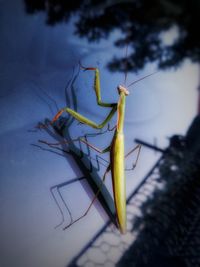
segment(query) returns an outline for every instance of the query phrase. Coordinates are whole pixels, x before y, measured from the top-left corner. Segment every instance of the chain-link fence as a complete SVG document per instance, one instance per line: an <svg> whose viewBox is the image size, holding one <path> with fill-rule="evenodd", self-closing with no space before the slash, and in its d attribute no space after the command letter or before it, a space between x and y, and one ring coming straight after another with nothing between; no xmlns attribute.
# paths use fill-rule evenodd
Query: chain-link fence
<svg viewBox="0 0 200 267"><path fill-rule="evenodd" d="M122 235L108 222L71 262L68 266L82 266L86 267L99 266L130 266L134 267L151 266L155 267L157 266L180 267L189 266L196 267L200 266L200 229L199 225L200 219L200 179L198 179L200 167L200 162L196 159L197 154L193 154L187 149L185 141L181 138L171 139L171 145L153 167L127 200L127 226L128 230L126 235Z"/></svg>
<svg viewBox="0 0 200 267"><path fill-rule="evenodd" d="M119 231L112 226L109 221L96 235L83 249L72 261L68 266L83 266L87 267L98 266L115 266L125 252L131 244L135 241L137 237L137 233L131 231L132 227L132 222L135 216L140 216L140 208L142 204L153 190L157 186L156 175L160 161L159 160L131 195L127 201L127 230L128 230L126 235L121 235Z"/></svg>

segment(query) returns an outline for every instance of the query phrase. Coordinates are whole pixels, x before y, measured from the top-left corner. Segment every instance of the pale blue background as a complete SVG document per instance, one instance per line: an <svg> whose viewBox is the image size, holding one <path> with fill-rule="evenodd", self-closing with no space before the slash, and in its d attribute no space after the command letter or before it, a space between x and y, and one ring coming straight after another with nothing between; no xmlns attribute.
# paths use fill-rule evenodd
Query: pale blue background
<svg viewBox="0 0 200 267"><path fill-rule="evenodd" d="M89 44L73 35L73 23L58 25L52 28L45 26L43 14L28 16L24 11L23 1L19 0L11 1L0 0L0 29L1 33L0 52L1 63L0 68L0 144L1 157L0 166L0 266L5 267L36 267L64 267L70 261L105 222L108 218L95 208L91 210L88 216L65 232L60 229L53 229L60 219L58 211L48 189L54 185L65 181L75 176L70 164L66 159L54 154L43 151L30 145L36 144L38 139L52 140L43 131L31 132L38 123L46 118L52 118L56 111L52 103L48 100L54 110L52 113L44 100L46 96L42 93L41 88L56 101L60 108L65 106L64 88L71 76L73 67L77 67L79 59L86 65L97 65L100 69L101 75L102 97L108 101L116 101L118 96L115 88L124 78L124 74L107 72L105 65L114 53L124 54L124 50L113 49L112 42L119 33L115 32L111 39L95 44ZM131 90L131 94L127 99L127 105L125 122L126 152L134 146L133 138L139 138L148 142L153 143L156 137L158 147L165 148L168 144L167 138L173 134L185 134L188 127L197 110L197 98L198 68L187 60L180 70L161 72L139 83ZM89 72L81 72L76 82L79 111L94 120L100 122L106 113L104 109L96 106L94 93L92 89L93 75ZM131 192L147 172L159 155L143 147L138 165L134 173L127 173L127 196ZM79 210L87 207L89 200L81 186L77 184L65 193L72 202L71 207L75 217ZM141 76L151 73L156 67L152 64L137 76L129 73L128 78L130 82ZM91 141L103 149L110 141L110 136ZM71 135L77 136L89 129L75 123ZM111 189L111 183L108 177L106 184ZM100 175L105 171L102 167ZM116 117L112 120L114 125Z"/></svg>

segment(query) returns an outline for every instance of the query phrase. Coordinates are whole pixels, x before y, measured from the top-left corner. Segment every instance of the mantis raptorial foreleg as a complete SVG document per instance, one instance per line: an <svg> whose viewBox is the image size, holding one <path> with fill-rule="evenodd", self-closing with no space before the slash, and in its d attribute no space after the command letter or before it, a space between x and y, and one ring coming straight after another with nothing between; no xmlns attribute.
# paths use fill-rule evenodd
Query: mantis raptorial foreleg
<svg viewBox="0 0 200 267"><path fill-rule="evenodd" d="M93 70L95 71L94 88L96 96L97 104L100 106L104 107L108 107L112 108L111 110L105 119L102 123L98 124L94 122L77 112L67 107L64 108L59 111L53 119L52 122L56 121L61 115L63 112L67 112L68 113L81 123L86 124L96 129L100 129L102 128L108 123L115 113L117 109L117 103L106 103L102 102L101 98L100 83L99 76L99 72L98 68L86 68L82 66L80 67L84 69L85 70Z"/></svg>

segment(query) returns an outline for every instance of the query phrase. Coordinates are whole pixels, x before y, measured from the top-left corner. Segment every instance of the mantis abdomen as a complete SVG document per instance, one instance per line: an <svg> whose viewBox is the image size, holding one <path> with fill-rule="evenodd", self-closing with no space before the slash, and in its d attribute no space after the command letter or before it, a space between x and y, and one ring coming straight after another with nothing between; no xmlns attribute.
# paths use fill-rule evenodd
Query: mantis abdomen
<svg viewBox="0 0 200 267"><path fill-rule="evenodd" d="M116 214L120 230L122 233L126 233L126 181L124 167L124 135L116 130L111 147L110 158L110 162L111 172L113 187L114 200L116 209Z"/></svg>

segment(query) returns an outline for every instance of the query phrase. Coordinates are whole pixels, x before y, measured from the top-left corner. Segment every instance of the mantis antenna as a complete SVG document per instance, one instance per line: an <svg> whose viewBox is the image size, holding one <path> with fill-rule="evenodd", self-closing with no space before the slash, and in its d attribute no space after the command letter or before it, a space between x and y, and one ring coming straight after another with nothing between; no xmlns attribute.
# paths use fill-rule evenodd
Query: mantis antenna
<svg viewBox="0 0 200 267"><path fill-rule="evenodd" d="M131 86L144 79L157 73L158 72L160 71L156 71L143 77L138 79L139 80L136 80L131 83L127 86L127 88Z"/></svg>
<svg viewBox="0 0 200 267"><path fill-rule="evenodd" d="M124 80L124 84L126 88L127 75L128 69L127 58L128 60L128 44L126 45L125 58L125 67L126 65Z"/></svg>
<svg viewBox="0 0 200 267"><path fill-rule="evenodd" d="M125 63L126 67L125 69L124 84L126 88L127 88L146 78L153 75L157 73L159 71L156 71L143 77L139 78L139 79L132 82L127 86L126 85L127 80L128 66L128 44L126 45L125 58Z"/></svg>

